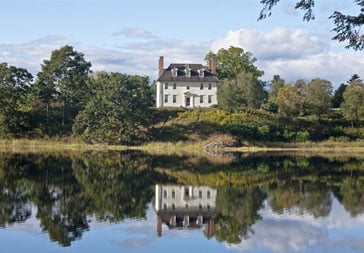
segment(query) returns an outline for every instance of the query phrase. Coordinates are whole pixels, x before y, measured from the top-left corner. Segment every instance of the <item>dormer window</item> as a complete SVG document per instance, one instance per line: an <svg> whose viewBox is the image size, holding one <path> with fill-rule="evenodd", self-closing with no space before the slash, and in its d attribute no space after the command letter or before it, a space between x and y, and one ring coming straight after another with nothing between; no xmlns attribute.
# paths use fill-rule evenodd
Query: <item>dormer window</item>
<svg viewBox="0 0 364 253"><path fill-rule="evenodd" d="M199 77L204 77L204 74L205 70L203 69L198 69Z"/></svg>
<svg viewBox="0 0 364 253"><path fill-rule="evenodd" d="M171 69L172 75L172 77L177 77L178 75L178 68L173 68Z"/></svg>
<svg viewBox="0 0 364 253"><path fill-rule="evenodd" d="M189 64L186 64L185 71L186 78L187 77L191 77L191 67L190 69Z"/></svg>

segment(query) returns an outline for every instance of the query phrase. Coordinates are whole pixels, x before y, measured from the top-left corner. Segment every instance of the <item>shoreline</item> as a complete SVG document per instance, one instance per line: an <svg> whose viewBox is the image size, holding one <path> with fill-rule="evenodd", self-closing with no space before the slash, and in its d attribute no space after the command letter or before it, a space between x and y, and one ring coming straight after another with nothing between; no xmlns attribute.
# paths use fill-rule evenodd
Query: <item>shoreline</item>
<svg viewBox="0 0 364 253"><path fill-rule="evenodd" d="M191 154L206 153L203 148L207 142L179 142L175 143L167 142L151 142L143 144L139 146L112 145L104 144L89 144L72 140L47 140L37 139L33 140L27 139L10 139L8 140L0 140L0 152L26 153L45 152L59 152L63 151L72 152L101 151L121 151L136 150L154 154L168 154L172 153ZM244 145L239 147L223 147L213 150L221 153L226 152L257 153L263 152L316 153L360 153L364 154L364 142L357 141L351 142L339 142L326 141L322 142L288 143L244 143Z"/></svg>

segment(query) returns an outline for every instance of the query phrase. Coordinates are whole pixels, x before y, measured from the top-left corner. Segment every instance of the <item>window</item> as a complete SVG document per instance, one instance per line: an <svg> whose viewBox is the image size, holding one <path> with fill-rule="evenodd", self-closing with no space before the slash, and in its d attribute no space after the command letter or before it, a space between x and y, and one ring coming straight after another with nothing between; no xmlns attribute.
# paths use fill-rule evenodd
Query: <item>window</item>
<svg viewBox="0 0 364 253"><path fill-rule="evenodd" d="M168 191L164 190L164 198L167 198L167 192Z"/></svg>
<svg viewBox="0 0 364 253"><path fill-rule="evenodd" d="M165 95L164 100L165 103L168 103L168 95Z"/></svg>
<svg viewBox="0 0 364 253"><path fill-rule="evenodd" d="M184 193L186 198L189 197L189 188L187 187L186 186L184 190L186 191Z"/></svg>
<svg viewBox="0 0 364 253"><path fill-rule="evenodd" d="M166 210L167 210L167 205L165 203L163 209Z"/></svg>
<svg viewBox="0 0 364 253"><path fill-rule="evenodd" d="M199 194L199 199L202 199L202 191L200 189Z"/></svg>
<svg viewBox="0 0 364 253"><path fill-rule="evenodd" d="M212 95L208 95L208 103L212 103Z"/></svg>
<svg viewBox="0 0 364 253"><path fill-rule="evenodd" d="M190 69L189 64L186 64L185 69L185 73L186 77L191 77L191 67Z"/></svg>
<svg viewBox="0 0 364 253"><path fill-rule="evenodd" d="M173 83L173 89L176 89L176 83Z"/></svg>
<svg viewBox="0 0 364 253"><path fill-rule="evenodd" d="M173 95L173 103L176 103L176 99L177 95Z"/></svg>
<svg viewBox="0 0 364 253"><path fill-rule="evenodd" d="M208 85L208 89L211 90L212 86L210 82Z"/></svg>
<svg viewBox="0 0 364 253"><path fill-rule="evenodd" d="M172 190L172 197L174 200L175 196L175 192L176 191Z"/></svg>
<svg viewBox="0 0 364 253"><path fill-rule="evenodd" d="M203 103L203 95L200 95L200 103Z"/></svg>
<svg viewBox="0 0 364 253"><path fill-rule="evenodd" d="M185 106L188 107L190 106L190 97L186 97L185 100Z"/></svg>
<svg viewBox="0 0 364 253"><path fill-rule="evenodd" d="M203 90L203 83L201 83L200 86L200 90Z"/></svg>
<svg viewBox="0 0 364 253"><path fill-rule="evenodd" d="M199 77L204 77L204 69L200 69L198 70L199 74Z"/></svg>
<svg viewBox="0 0 364 253"><path fill-rule="evenodd" d="M210 199L210 191L207 191L207 198Z"/></svg>
<svg viewBox="0 0 364 253"><path fill-rule="evenodd" d="M168 89L168 83L165 83L165 89Z"/></svg>
<svg viewBox="0 0 364 253"><path fill-rule="evenodd" d="M190 88L190 86L188 84L186 88L188 91Z"/></svg>
<svg viewBox="0 0 364 253"><path fill-rule="evenodd" d="M174 68L170 71L172 72L172 77L177 77L178 73L178 68Z"/></svg>

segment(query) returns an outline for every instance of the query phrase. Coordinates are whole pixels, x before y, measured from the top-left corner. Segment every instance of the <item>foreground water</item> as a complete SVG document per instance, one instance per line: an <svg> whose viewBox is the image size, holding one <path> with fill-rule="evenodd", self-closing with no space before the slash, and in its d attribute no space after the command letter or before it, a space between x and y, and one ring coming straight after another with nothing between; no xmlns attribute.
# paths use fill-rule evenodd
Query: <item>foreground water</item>
<svg viewBox="0 0 364 253"><path fill-rule="evenodd" d="M364 252L364 157L310 157L281 155L230 155L211 157L170 156L164 155L155 156L134 152L110 152L61 155L27 155L0 153L0 243L2 252L182 252L190 251L229 252Z"/></svg>

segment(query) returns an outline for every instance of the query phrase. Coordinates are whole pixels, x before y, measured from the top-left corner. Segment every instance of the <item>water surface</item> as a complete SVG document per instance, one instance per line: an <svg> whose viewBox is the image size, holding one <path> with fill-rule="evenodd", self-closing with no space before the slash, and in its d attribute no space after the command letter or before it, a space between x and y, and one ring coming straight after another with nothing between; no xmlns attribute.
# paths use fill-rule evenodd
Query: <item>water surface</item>
<svg viewBox="0 0 364 253"><path fill-rule="evenodd" d="M135 152L108 152L61 155L57 154L0 154L0 241L3 252L168 252L205 251L214 252L364 252L364 157L310 157L281 155L231 155L212 157L169 156L165 155L154 156Z"/></svg>

